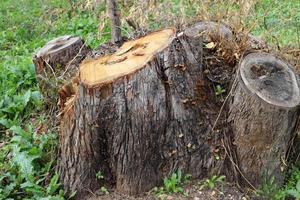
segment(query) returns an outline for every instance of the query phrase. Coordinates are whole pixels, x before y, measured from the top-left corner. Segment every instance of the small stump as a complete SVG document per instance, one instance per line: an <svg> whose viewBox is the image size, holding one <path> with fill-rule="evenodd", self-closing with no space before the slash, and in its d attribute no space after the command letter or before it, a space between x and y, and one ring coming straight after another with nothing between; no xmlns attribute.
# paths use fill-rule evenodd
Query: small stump
<svg viewBox="0 0 300 200"><path fill-rule="evenodd" d="M89 50L85 45L82 39L78 37L70 36L62 36L57 38L50 41L33 56L33 62L35 66L37 79L38 81L40 90L44 98L46 105L51 107L56 105L58 97L58 91L59 87L64 83L64 80L68 79L76 74L78 70L78 65L81 60L84 59Z"/></svg>
<svg viewBox="0 0 300 200"><path fill-rule="evenodd" d="M233 86L232 97L232 101L230 105L230 113L229 120L232 124L235 137L234 142L237 148L237 153L239 161L239 165L244 175L252 185L256 187L263 183L263 179L269 179L274 176L278 184L282 183L284 176L284 162L289 143L293 136L296 123L298 116L298 107L300 102L299 87L295 73L286 63L271 54L261 53L253 53L246 56L241 62L237 76Z"/></svg>

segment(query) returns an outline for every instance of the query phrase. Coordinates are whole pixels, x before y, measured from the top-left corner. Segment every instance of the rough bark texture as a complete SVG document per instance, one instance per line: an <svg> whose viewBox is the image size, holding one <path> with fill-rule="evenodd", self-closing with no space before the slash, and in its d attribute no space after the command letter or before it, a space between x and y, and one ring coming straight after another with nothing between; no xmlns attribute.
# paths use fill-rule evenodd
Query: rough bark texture
<svg viewBox="0 0 300 200"><path fill-rule="evenodd" d="M293 136L298 114L299 96L299 89L295 74L286 63L275 57L269 54L261 53L252 53L245 57L240 65L236 80L233 85L232 97L232 101L230 105L230 113L229 120L232 124L234 135L234 143L236 146L240 169L247 180L255 187L257 187L262 184L264 179L269 179L274 175L278 184L283 183L285 167L284 162L286 158L286 154L289 147L289 143Z"/></svg>
<svg viewBox="0 0 300 200"><path fill-rule="evenodd" d="M116 0L107 0L107 6L108 12L111 22L111 30L112 42L117 43L121 41L122 40L121 31L120 10L119 12L117 5Z"/></svg>
<svg viewBox="0 0 300 200"><path fill-rule="evenodd" d="M218 163L214 158L214 149L220 144L212 128L220 107L215 101L215 96L213 88L203 74L202 56L202 40L192 38L182 34L176 38L162 51L155 54L151 60L135 73L121 77L109 83L91 87L83 83L79 83L77 92L74 97L70 98L66 104L61 122L60 149L58 170L65 188L69 191L76 190L80 193L97 185L95 175L99 170L104 174L106 179L115 184L118 191L129 194L136 194L147 191L161 182L163 178L180 169L185 173L191 174L195 178L205 175L223 162Z"/></svg>
<svg viewBox="0 0 300 200"><path fill-rule="evenodd" d="M92 59L109 51L110 55L82 63L79 76L75 77L70 85L71 92L61 97L61 110L60 151L57 169L66 191L76 191L80 195L99 188L100 181L96 179L96 173L100 171L104 176L104 182L114 185L119 192L130 194L142 193L161 183L162 179L179 169L195 178L208 175L211 171L224 172L228 178L232 175L239 179L238 169L235 164L239 164L241 171L254 187L261 183L262 178L275 176L280 184L283 177L281 170L281 161L285 159L289 141L293 136L298 112L299 96L299 87L294 73L288 65L271 55L262 53L254 53L243 58L230 96L232 101L229 105L229 119L227 120L227 107L222 106L228 85L232 78L237 60L229 51L220 57L218 45L214 48L207 48L207 42L224 42L236 41L236 37L228 27L212 22L202 22L172 37L163 50L156 51L141 67L122 75L107 80L105 74L110 77L125 69L133 69L123 63L134 64L144 56L139 50L147 49L146 45L153 44L158 45L162 41L153 39L143 44L133 41L126 42L117 53L114 46L105 46L98 52L89 55ZM227 88L218 95L215 91L216 86ZM90 62L95 63L92 68L82 68ZM116 62L121 64L117 71L112 67ZM110 62L112 56L120 59ZM99 82L97 78L101 76L105 81ZM131 61L133 54L137 59ZM249 45L251 49L259 47ZM213 159L217 155L221 160ZM227 164L234 163L235 168ZM103 65L108 65L103 71Z"/></svg>
<svg viewBox="0 0 300 200"><path fill-rule="evenodd" d="M50 41L33 56L33 62L35 66L37 78L41 92L47 105L50 106L56 105L58 96L58 89L66 79L68 79L76 74L78 70L78 63L85 57L89 50L84 44L83 40L78 37L68 36L61 36Z"/></svg>
<svg viewBox="0 0 300 200"><path fill-rule="evenodd" d="M224 39L228 39L230 40L234 38L234 36L232 30L223 24L221 23L209 21L206 22L202 21L197 23L196 24L184 31L186 35L195 37L196 36L202 35L204 38L204 40L211 41L210 37L218 37Z"/></svg>

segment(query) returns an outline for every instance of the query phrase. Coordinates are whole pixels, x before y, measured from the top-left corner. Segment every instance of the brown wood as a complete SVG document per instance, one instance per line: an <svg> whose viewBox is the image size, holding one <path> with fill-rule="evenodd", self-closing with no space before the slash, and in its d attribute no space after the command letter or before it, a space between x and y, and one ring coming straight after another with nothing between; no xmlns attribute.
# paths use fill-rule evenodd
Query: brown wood
<svg viewBox="0 0 300 200"><path fill-rule="evenodd" d="M88 48L84 44L83 40L78 37L70 36L66 35L54 39L48 42L44 47L37 51L33 58L33 62L35 66L37 78L41 92L47 105L56 105L58 96L58 88L61 86L65 79L68 79L73 76L78 72L78 63L85 57L88 52Z"/></svg>
<svg viewBox="0 0 300 200"><path fill-rule="evenodd" d="M236 60L225 61L216 54L217 48L208 48L207 44L217 37L217 42L222 38L228 42L236 40L236 36L225 26L210 22L196 25L178 34L172 28L155 32L135 40L126 42L115 52L115 48L104 48L99 55L110 53L101 57L93 54L90 59L81 63L79 73L71 82L60 88L61 115L59 141L59 153L57 170L66 191L70 192L77 191L78 196L99 189L100 184L112 184L121 193L138 194L149 190L162 183L163 178L180 169L184 174L191 174L194 179L222 171L228 178L232 175L239 179L238 169L229 165L231 163L238 164L243 174L255 187L262 183L262 178L275 176L279 184L283 178L281 161L284 160L290 140L293 136L300 102L299 88L295 74L287 64L274 56L264 53L252 53L241 60L238 73L229 97L231 101L228 107L224 106L220 96L216 95L214 89L217 84L226 87L232 79ZM104 176L104 180L98 181L95 174L100 171ZM262 168L268 171L269 175L264 176ZM225 69L212 71L217 67ZM215 159L216 153L220 159Z"/></svg>
<svg viewBox="0 0 300 200"><path fill-rule="evenodd" d="M120 12L118 9L116 0L107 0L107 4L108 14L110 18L111 24L111 38L113 43L117 43L122 41L121 30Z"/></svg>
<svg viewBox="0 0 300 200"><path fill-rule="evenodd" d="M202 53L202 44L201 40L188 37L184 34L176 35L173 29L160 30L137 40L127 42L114 54L81 64L79 82L75 95L65 100L66 104L62 112L58 171L66 190L71 191L77 190L78 194L100 187L95 177L98 171L102 172L107 180L116 185L116 189L122 193L135 194L144 192L161 183L162 179L179 169L195 178L206 175L223 161L215 161L213 151L215 143L212 127L221 106L214 101L215 94L212 86L203 78Z"/></svg>
<svg viewBox="0 0 300 200"><path fill-rule="evenodd" d="M184 31L187 36L192 36L194 37L198 35L199 37L200 35L204 36L204 40L209 41L211 41L211 38L220 37L218 38L230 40L234 39L234 36L231 29L225 25L221 23L209 21L201 21L190 27Z"/></svg>
<svg viewBox="0 0 300 200"><path fill-rule="evenodd" d="M257 187L262 184L264 179L270 180L274 175L276 183L281 184L284 178L286 154L288 149L290 140L293 138L298 112L298 108L300 100L297 78L290 66L278 58L270 54L262 53L252 53L243 58L240 64L238 74L233 86L229 120L232 124L234 135L234 144L236 145L240 168L248 181L255 187Z"/></svg>

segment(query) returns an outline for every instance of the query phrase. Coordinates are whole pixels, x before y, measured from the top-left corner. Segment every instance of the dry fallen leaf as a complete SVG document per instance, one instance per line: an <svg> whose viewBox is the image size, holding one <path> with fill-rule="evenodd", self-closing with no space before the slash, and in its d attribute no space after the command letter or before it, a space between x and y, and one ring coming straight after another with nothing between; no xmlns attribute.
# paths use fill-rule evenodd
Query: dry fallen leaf
<svg viewBox="0 0 300 200"><path fill-rule="evenodd" d="M214 42L209 42L211 43L206 44L206 48L211 49L215 47L216 46Z"/></svg>

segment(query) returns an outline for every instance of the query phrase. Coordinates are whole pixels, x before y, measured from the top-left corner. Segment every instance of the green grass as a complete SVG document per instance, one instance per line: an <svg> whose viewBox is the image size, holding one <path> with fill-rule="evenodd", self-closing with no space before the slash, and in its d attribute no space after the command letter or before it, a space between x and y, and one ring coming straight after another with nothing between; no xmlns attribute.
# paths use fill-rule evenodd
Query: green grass
<svg viewBox="0 0 300 200"><path fill-rule="evenodd" d="M277 45L282 46L289 46L297 48L300 48L300 0L264 0L258 2L255 6L256 14L250 17L249 20L256 21L256 25L254 28L253 32L255 35L259 35L264 38L268 41Z"/></svg>
<svg viewBox="0 0 300 200"><path fill-rule="evenodd" d="M39 108L40 103L38 102L39 96L37 85L35 78L35 72L32 60L32 56L34 52L48 41L60 35L70 34L80 36L85 40L87 44L93 48L97 47L101 43L109 38L99 38L98 31L98 15L91 11L78 9L73 10L67 1L47 0L42 4L43 1L34 1L24 0L18 1L10 0L6 0L2 2L0 10L0 51L0 71L5 73L0 73L0 124L8 128L12 125L16 125L32 111L34 107ZM108 31L107 24L104 28Z"/></svg>
<svg viewBox="0 0 300 200"><path fill-rule="evenodd" d="M94 48L105 41L109 40L109 30L107 21L104 16L105 6L101 5L95 9L86 6L89 1L75 0L1 0L0 11L0 132L0 188L0 199L61 199L66 198L54 173L55 159L57 144L57 133L50 129L41 134L36 130L36 126L47 123L45 116L38 113L43 109L42 102L35 77L35 70L31 60L34 52L48 41L58 36L69 34L82 37L88 45ZM255 22L253 33L261 36L270 42L282 46L300 47L299 37L300 21L300 0L264 0L255 5L255 12L243 19L249 27ZM169 11L180 17L192 18L199 13L201 6L197 1L173 0L164 15L168 16ZM224 1L217 1L211 3L207 11L213 15L227 8L231 11L237 11L240 7L235 3L224 3ZM150 13L147 23L152 29L157 29L165 25L160 15ZM177 189L177 182L167 179L165 185L170 186L170 191ZM286 187L297 190L295 178L291 178ZM130 7L124 7L123 14L128 16ZM125 32L130 30L125 23L123 28ZM102 30L102 35L98 33L99 26ZM300 172L296 167L292 173ZM165 3L167 0L162 0L158 3ZM135 5L133 0L130 5Z"/></svg>
<svg viewBox="0 0 300 200"><path fill-rule="evenodd" d="M72 9L71 5L66 1L54 0L38 1L22 0L18 1L12 0L2 0L0 10L0 115L0 143L3 146L0 151L0 199L64 199L64 192L58 182L58 176L53 173L55 164L57 148L57 134L50 129L45 132L38 133L35 126L47 123L38 112L42 109L42 102L35 77L35 70L31 60L34 52L48 41L58 36L68 34L77 35L83 38L89 46L95 48L102 42L109 38L99 38L98 31L98 14L88 10L80 9ZM33 118L36 121L34 125L27 125L33 122L28 120ZM106 25L105 29L108 30Z"/></svg>

